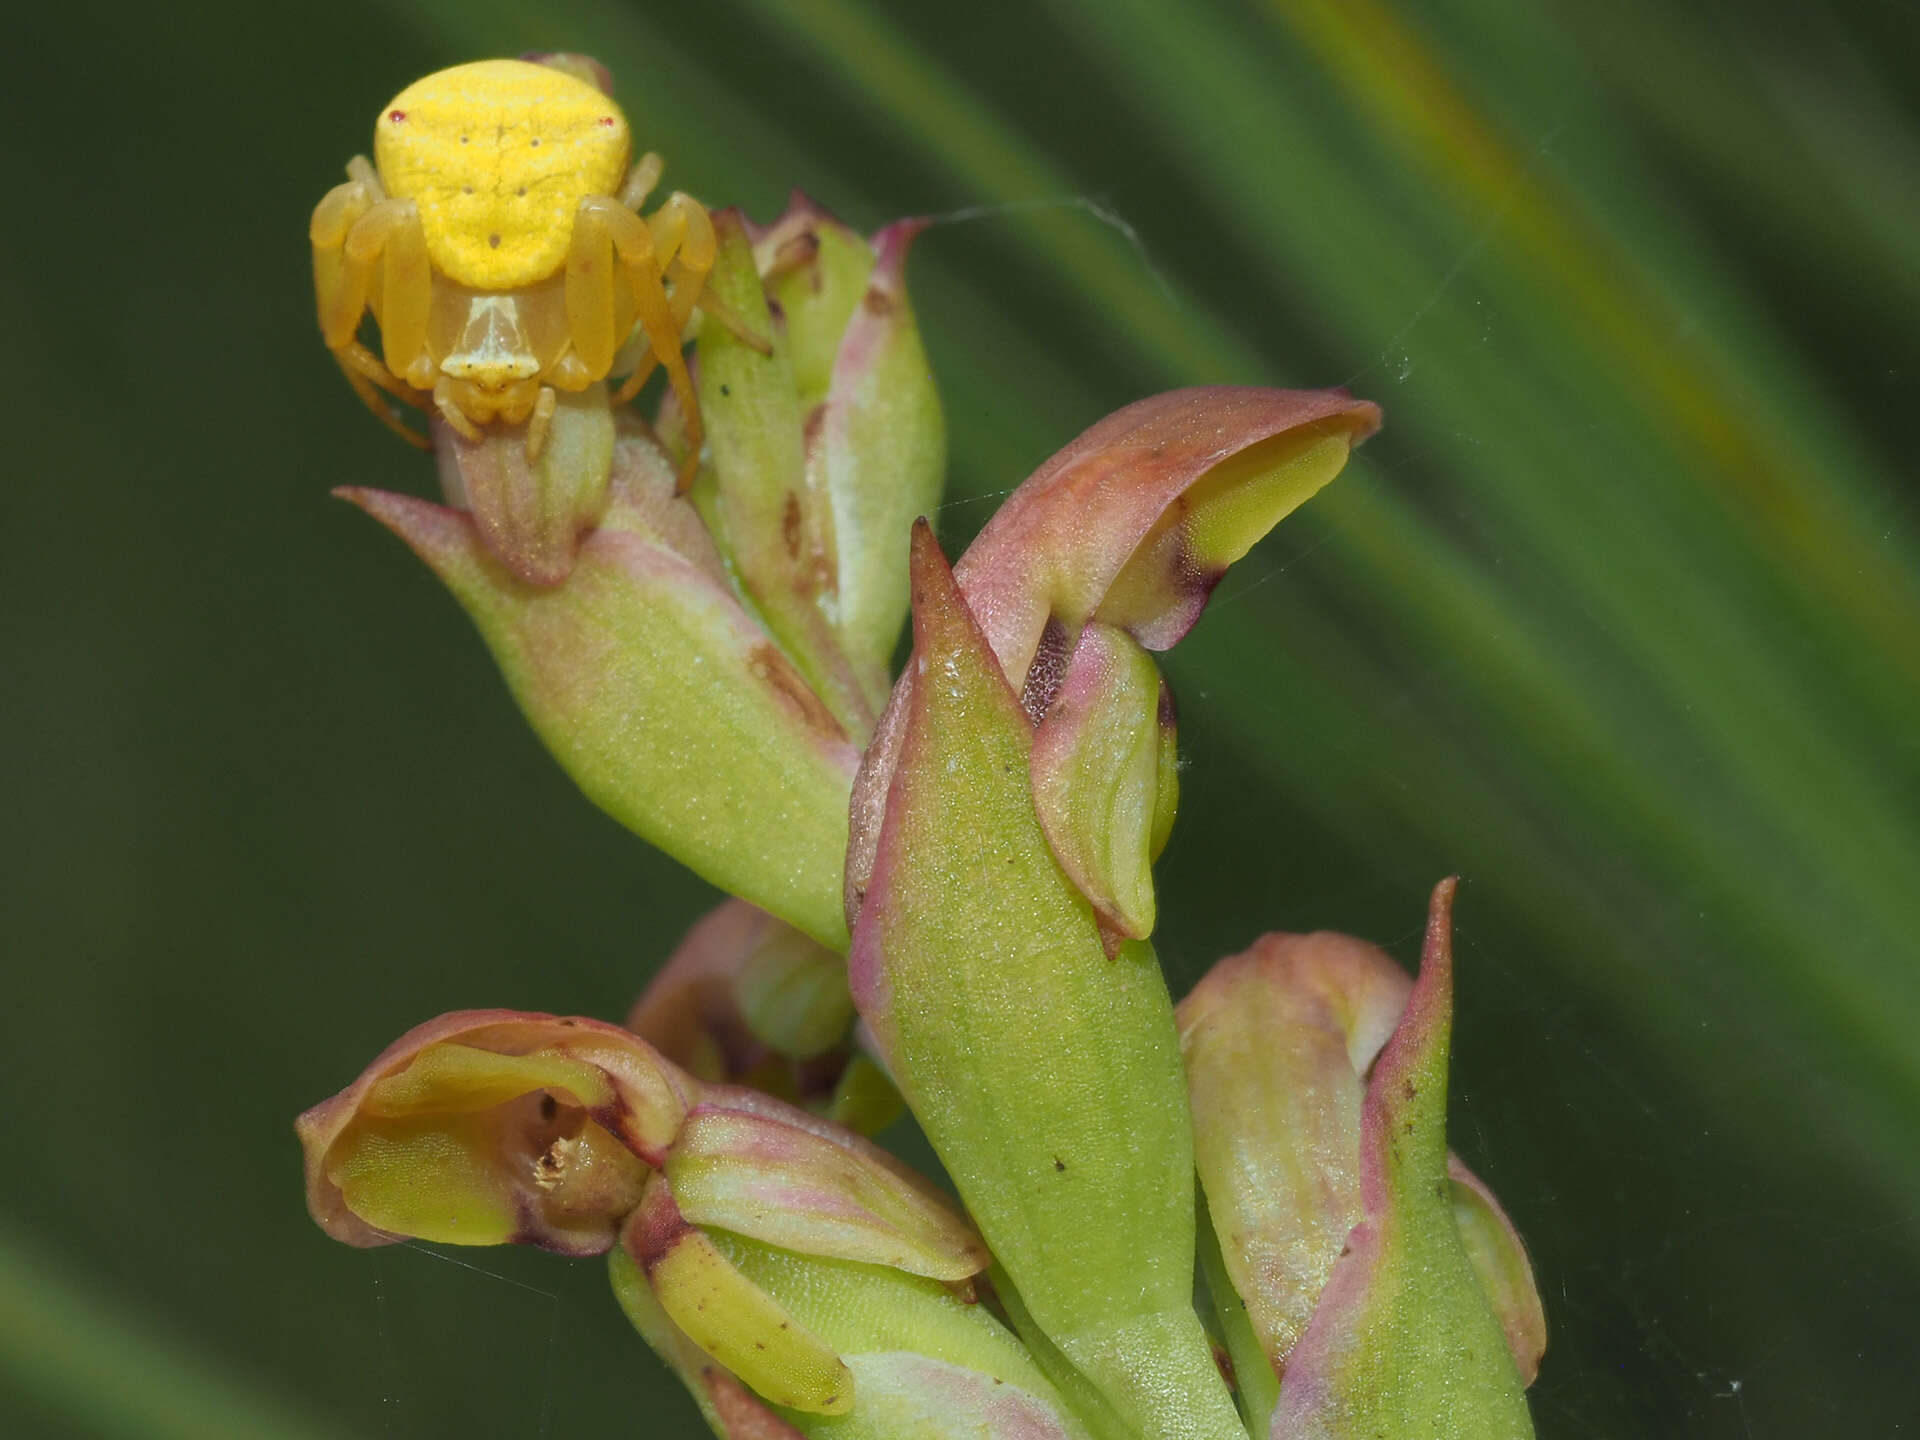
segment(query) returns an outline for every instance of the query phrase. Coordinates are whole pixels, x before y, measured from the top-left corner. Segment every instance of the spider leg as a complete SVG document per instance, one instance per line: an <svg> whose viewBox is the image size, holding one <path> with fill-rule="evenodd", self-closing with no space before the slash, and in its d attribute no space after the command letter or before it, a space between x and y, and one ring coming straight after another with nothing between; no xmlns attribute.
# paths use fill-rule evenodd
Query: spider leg
<svg viewBox="0 0 1920 1440"><path fill-rule="evenodd" d="M317 312L323 337L355 393L381 421L412 444L424 446L426 442L402 422L379 392L412 402L417 394L357 341L357 330L368 305L375 266L385 262L386 299L398 293L399 336L382 316L382 336L390 359L411 341L417 358L425 358L424 296L430 295L430 277L415 208L387 200L364 160L357 156L349 168L351 179L330 191L316 208L310 225Z"/></svg>
<svg viewBox="0 0 1920 1440"><path fill-rule="evenodd" d="M576 250L584 234L597 246L600 234L610 241L628 277L652 353L665 368L685 415L688 455L681 469L679 489L684 493L696 473L704 437L696 395L681 347L680 326L676 324L650 227L611 197L588 197L582 200L576 223ZM590 365L605 355L597 373L603 374L611 364L614 347L611 301L581 318L591 326L590 339L604 350L590 353L576 325L574 335L576 348ZM568 313L570 323L575 323L574 264L570 256L568 272ZM583 276L581 290L584 297L590 276Z"/></svg>
<svg viewBox="0 0 1920 1440"><path fill-rule="evenodd" d="M744 344L763 356L772 354L772 342L704 285L717 256L717 241L708 211L684 192L674 192L648 222L661 255L670 258L665 277L673 282L672 299L683 326L695 307L713 318Z"/></svg>

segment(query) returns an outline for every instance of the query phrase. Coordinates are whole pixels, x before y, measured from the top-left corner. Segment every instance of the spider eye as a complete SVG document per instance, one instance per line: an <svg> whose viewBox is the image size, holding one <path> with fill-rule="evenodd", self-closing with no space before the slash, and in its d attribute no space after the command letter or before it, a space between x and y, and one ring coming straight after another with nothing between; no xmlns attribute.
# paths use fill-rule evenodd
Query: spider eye
<svg viewBox="0 0 1920 1440"><path fill-rule="evenodd" d="M390 111L388 117L389 121L397 124L405 120L407 113L403 110L395 109Z"/></svg>

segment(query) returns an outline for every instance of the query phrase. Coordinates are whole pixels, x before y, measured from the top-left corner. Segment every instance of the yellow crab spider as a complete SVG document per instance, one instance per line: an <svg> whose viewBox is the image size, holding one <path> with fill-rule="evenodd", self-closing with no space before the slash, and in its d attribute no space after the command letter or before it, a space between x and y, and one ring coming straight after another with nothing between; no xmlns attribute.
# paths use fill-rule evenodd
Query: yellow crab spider
<svg viewBox="0 0 1920 1440"><path fill-rule="evenodd" d="M684 413L688 453L682 489L697 466L702 437L698 404L680 345L696 305L763 352L768 344L702 291L717 249L709 213L689 195L676 191L648 218L637 213L662 174L662 160L649 152L628 170L631 142L626 118L600 89L559 69L512 59L458 65L418 80L395 97L375 121L375 165L358 155L347 165L348 180L322 198L309 227L321 334L358 396L387 424L415 445L426 443L388 405L386 395L432 410L469 440L491 421L525 426L529 457L539 454L558 390L577 391L606 378L637 322L647 352L615 397L623 403L663 364ZM378 322L383 355L377 356L356 338L365 311Z"/></svg>

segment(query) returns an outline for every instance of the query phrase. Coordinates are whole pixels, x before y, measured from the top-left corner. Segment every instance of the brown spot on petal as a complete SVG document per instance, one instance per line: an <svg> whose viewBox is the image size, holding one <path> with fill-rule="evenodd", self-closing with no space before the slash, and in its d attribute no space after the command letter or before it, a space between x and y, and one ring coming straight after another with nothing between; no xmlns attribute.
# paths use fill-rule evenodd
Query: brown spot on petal
<svg viewBox="0 0 1920 1440"><path fill-rule="evenodd" d="M789 491L786 496L782 514L782 537L790 558L797 560L800 556L802 536L802 513L797 493Z"/></svg>
<svg viewBox="0 0 1920 1440"><path fill-rule="evenodd" d="M878 287L870 287L863 298L862 307L870 316L883 317L891 313L895 307L894 298Z"/></svg>
<svg viewBox="0 0 1920 1440"><path fill-rule="evenodd" d="M769 284L799 269L813 265L821 248L817 235L810 231L805 231L787 240L776 250L762 279ZM811 287L817 294L821 284L821 277L817 269L810 278Z"/></svg>
<svg viewBox="0 0 1920 1440"><path fill-rule="evenodd" d="M770 644L763 644L753 649L748 668L806 725L825 737L844 739L844 731L818 696L781 652Z"/></svg>

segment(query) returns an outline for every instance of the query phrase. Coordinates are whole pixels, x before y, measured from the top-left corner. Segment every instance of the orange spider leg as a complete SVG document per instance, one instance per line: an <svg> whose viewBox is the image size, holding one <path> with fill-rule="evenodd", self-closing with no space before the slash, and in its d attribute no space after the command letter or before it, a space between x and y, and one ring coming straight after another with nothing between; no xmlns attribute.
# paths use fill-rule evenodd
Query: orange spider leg
<svg viewBox="0 0 1920 1440"><path fill-rule="evenodd" d="M433 389L432 396L436 410L449 426L467 440L477 442L483 438L483 430L467 413L456 393L457 382L451 375L442 374Z"/></svg>
<svg viewBox="0 0 1920 1440"><path fill-rule="evenodd" d="M650 229L639 217L612 197L590 196L581 201L575 226L574 249L568 263L567 311L576 349L594 372L604 375L611 365L617 342L612 325L611 278L605 265L594 263L609 242L628 275L639 316L655 358L664 366L684 412L688 453L680 474L679 491L689 488L696 473L704 437L696 395L680 344L680 326L676 324Z"/></svg>
<svg viewBox="0 0 1920 1440"><path fill-rule="evenodd" d="M387 372L386 367L357 341L332 352L350 386L366 406L391 430L408 443L423 450L431 448L430 441L409 427L387 403L382 390L402 399L412 399L411 394Z"/></svg>
<svg viewBox="0 0 1920 1440"><path fill-rule="evenodd" d="M541 385L528 419L525 446L528 463L536 461L544 446L557 405L557 394L551 386Z"/></svg>
<svg viewBox="0 0 1920 1440"><path fill-rule="evenodd" d="M664 160L657 153L649 152L635 164L621 190L618 197L621 204L631 210L638 211L659 180L664 168Z"/></svg>
<svg viewBox="0 0 1920 1440"><path fill-rule="evenodd" d="M316 208L310 227L318 318L323 336L353 391L384 424L412 444L425 448L428 442L406 426L380 395L382 390L405 401L417 396L359 342L355 335L367 305L374 264L389 224L386 207L391 206L363 161L348 167L353 178L330 191ZM380 217L371 228L364 223L374 216Z"/></svg>
<svg viewBox="0 0 1920 1440"><path fill-rule="evenodd" d="M648 222L665 265L665 277L673 282L673 306L683 325L696 307L717 321L739 341L763 356L772 354L772 343L733 309L704 286L717 256L717 240L708 211L685 192L674 192Z"/></svg>

